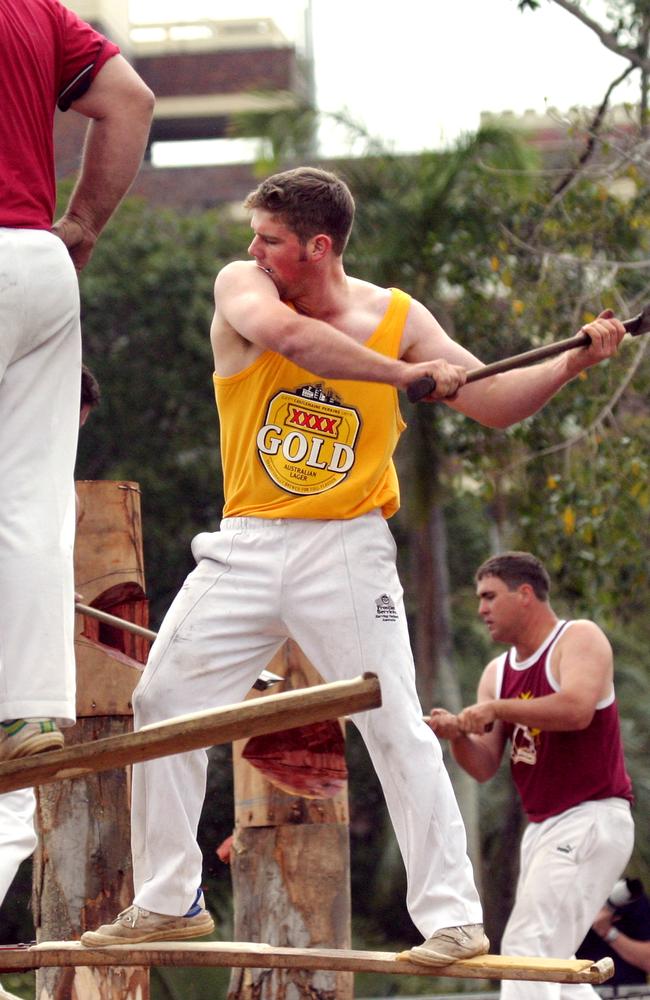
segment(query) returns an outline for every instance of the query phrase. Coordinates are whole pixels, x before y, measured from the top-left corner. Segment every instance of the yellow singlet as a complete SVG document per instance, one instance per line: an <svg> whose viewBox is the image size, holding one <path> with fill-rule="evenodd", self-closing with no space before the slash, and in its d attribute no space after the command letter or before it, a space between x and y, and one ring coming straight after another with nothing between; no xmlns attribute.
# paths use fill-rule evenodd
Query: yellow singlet
<svg viewBox="0 0 650 1000"><path fill-rule="evenodd" d="M349 519L379 508L387 519L399 508L399 486L392 456L405 425L399 409L397 390L385 384L347 380L322 380L275 352L266 351L244 370L230 377L213 376L220 426L225 498L223 517L250 516L273 518ZM411 298L404 292L391 288L391 299L385 314L365 345L383 355L397 357Z"/></svg>

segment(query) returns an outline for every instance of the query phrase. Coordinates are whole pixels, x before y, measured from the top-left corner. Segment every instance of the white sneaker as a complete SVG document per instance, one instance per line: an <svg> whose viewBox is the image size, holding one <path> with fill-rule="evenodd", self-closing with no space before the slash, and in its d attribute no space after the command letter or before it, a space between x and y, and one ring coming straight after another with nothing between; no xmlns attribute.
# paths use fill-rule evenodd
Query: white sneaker
<svg viewBox="0 0 650 1000"><path fill-rule="evenodd" d="M421 945L404 952L401 956L419 964L435 966L444 966L456 961L485 954L489 951L490 943L484 932L483 924L471 924L460 926L443 928L437 931Z"/></svg>
<svg viewBox="0 0 650 1000"><path fill-rule="evenodd" d="M185 916L172 916L155 913L133 904L125 910L110 924L103 925L94 931L87 931L81 935L81 944L86 947L103 947L121 944L135 944L149 942L180 941L208 935L214 930L214 922L204 905L203 894L198 892L196 901Z"/></svg>

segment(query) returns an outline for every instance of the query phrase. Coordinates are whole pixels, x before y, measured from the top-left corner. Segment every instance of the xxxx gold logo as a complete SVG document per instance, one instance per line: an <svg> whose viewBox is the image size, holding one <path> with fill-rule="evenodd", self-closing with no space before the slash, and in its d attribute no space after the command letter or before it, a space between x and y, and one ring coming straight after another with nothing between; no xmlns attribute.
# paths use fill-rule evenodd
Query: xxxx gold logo
<svg viewBox="0 0 650 1000"><path fill-rule="evenodd" d="M317 494L332 489L347 477L355 462L354 447L360 426L360 419L355 409L331 401L331 397L314 391L310 386L309 396L282 391L270 400L264 424L258 431L256 441L259 457L270 478L282 489L293 494Z"/></svg>

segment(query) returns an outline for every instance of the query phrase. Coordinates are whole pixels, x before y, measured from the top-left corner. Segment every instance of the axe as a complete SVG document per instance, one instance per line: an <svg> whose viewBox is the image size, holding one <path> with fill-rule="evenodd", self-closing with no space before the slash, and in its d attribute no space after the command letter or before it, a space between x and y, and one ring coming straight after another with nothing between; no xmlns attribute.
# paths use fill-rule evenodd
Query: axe
<svg viewBox="0 0 650 1000"><path fill-rule="evenodd" d="M467 371L466 383L477 381L499 373L522 367L575 348L587 346L592 341L587 333L579 333L572 337L527 351L517 355ZM650 331L650 304L637 315L623 322L626 332L634 337ZM412 402L416 402L424 398L435 390L435 380L430 376L425 376L408 385L407 398Z"/></svg>

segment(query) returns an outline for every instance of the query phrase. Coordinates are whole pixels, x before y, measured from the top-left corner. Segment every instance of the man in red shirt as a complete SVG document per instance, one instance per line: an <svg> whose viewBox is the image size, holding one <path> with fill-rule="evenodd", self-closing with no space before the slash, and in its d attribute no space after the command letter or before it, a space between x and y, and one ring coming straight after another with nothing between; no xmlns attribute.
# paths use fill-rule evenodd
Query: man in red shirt
<svg viewBox="0 0 650 1000"><path fill-rule="evenodd" d="M75 721L73 548L75 515L73 474L79 418L81 356L77 271L89 261L96 239L138 172L147 141L153 109L153 95L114 45L56 0L0 0L0 342L0 761L62 746L63 739L58 727ZM55 189L53 122L56 105L63 111L71 107L90 119L79 178L63 217L54 225Z"/></svg>
<svg viewBox="0 0 650 1000"><path fill-rule="evenodd" d="M549 576L540 561L528 553L508 552L487 560L476 573L479 613L495 641L511 645L510 650L488 663L479 682L477 703L456 716L438 707L432 711L430 726L439 737L449 738L454 759L481 783L494 776L509 742L511 772L529 822L523 837L516 900L500 945L504 954L570 958L583 939L608 892L627 864L633 847L634 827L629 806L633 799L631 783L625 767L613 681L613 654L606 636L593 621L559 621L549 602ZM598 996L590 986L503 981L500 992L503 1000L563 1000Z"/></svg>

